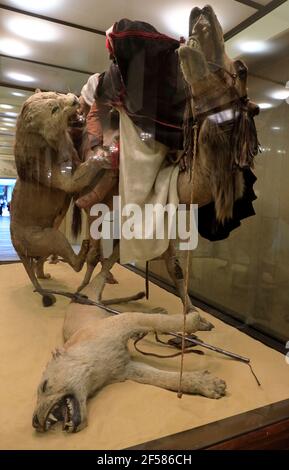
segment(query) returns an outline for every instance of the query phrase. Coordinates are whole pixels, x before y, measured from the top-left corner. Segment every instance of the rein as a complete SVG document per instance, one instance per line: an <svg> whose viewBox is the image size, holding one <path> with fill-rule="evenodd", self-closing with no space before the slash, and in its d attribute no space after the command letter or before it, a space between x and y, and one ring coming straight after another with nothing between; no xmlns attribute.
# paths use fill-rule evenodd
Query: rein
<svg viewBox="0 0 289 470"><path fill-rule="evenodd" d="M195 158L197 154L198 140L197 136L197 146L193 144L193 135L196 140L196 128L198 136L202 125L206 119L228 110L232 110L232 119L228 118L225 122L215 122L223 131L231 134L232 161L232 171L237 168L242 169L252 167L254 158L260 151L260 144L258 140L257 132L252 111L250 114L250 101L247 94L240 96L236 88L236 80L241 77L241 71L238 73L233 73L213 62L208 62L209 66L217 69L211 73L218 75L221 74L220 79L224 81L227 86L225 93L231 95L231 99L226 103L219 105L217 103L224 95L224 91L219 91L215 93L210 88L206 88L200 96L194 98L188 85L185 86L187 98L187 102L184 123L184 151L183 155L190 157L189 162ZM228 85L224 75L228 75L232 80L232 84ZM192 165L190 162L190 175L192 172ZM191 124L193 121L193 128Z"/></svg>

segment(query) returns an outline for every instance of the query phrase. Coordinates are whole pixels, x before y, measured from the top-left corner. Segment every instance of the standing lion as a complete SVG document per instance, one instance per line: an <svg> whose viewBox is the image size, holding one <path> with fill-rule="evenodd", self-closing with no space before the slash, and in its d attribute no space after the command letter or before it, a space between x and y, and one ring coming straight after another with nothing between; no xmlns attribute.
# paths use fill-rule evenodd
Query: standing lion
<svg viewBox="0 0 289 470"><path fill-rule="evenodd" d="M75 271L80 271L85 261L89 245L85 239L77 256L65 236L56 228L68 209L72 196L82 192L94 185L99 171L105 167L105 161L95 156L90 157L85 163L80 164L78 156L68 131L69 120L76 113L80 103L74 94L62 94L51 92L37 92L24 103L17 122L15 150L15 156L18 178L13 194L11 212L11 236L13 245L23 263L29 277L37 292L42 295L44 306L51 305L56 300L53 296L46 293L39 284L35 274L35 268L51 255L57 255L64 259Z"/></svg>

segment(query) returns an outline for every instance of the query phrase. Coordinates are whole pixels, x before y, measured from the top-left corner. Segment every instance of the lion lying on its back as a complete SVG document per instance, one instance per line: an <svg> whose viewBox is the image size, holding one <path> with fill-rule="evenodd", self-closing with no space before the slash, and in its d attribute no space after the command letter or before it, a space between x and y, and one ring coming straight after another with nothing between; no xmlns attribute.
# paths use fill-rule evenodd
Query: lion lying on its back
<svg viewBox="0 0 289 470"><path fill-rule="evenodd" d="M41 293L45 305L51 305L55 300L53 296L47 295L40 285L36 278L34 270L34 263L40 264L51 255L58 255L68 262L73 269L77 271L81 270L88 250L88 242L84 240L79 256L75 254L66 238L57 228L68 208L73 195L81 192L93 184L99 169L99 163L95 157L89 158L85 163L81 164L68 131L69 120L76 112L79 105L77 97L72 94L65 95L52 92L37 92L24 103L17 122L15 149L15 158L18 175L18 179L13 194L11 210L11 235L13 244L37 292Z"/></svg>

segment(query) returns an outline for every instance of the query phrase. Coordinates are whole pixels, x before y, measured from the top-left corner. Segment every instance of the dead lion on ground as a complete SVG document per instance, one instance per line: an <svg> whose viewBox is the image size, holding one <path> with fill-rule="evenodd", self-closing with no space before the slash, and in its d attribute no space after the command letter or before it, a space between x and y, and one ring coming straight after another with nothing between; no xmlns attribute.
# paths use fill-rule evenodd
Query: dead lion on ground
<svg viewBox="0 0 289 470"><path fill-rule="evenodd" d="M54 352L51 360L47 365L38 388L38 394L37 403L32 422L34 428L40 432L45 432L58 422L62 422L63 430L69 433L78 432L87 425L87 399L108 384L130 380L163 388L174 391L178 391L179 383L179 373L155 368L137 360L133 360L128 349L128 341L146 333L154 331L160 332L179 331L183 329L183 315L168 315L156 313L127 312L116 316L112 316L100 308L71 303L67 312L63 330L65 343L63 348ZM212 375L207 371L196 371L183 373L182 391L187 394L198 394L213 399L217 399L225 395L226 385L224 381ZM208 330L213 327L210 323L200 316L199 311L187 314L186 332L191 333L201 330ZM90 285L90 295L95 291Z"/></svg>

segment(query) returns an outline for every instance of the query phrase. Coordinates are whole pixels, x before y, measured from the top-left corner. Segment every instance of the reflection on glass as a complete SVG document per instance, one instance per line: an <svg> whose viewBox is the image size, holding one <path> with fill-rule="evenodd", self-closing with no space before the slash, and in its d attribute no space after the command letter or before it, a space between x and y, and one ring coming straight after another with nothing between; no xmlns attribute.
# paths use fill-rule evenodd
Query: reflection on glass
<svg viewBox="0 0 289 470"><path fill-rule="evenodd" d="M255 119L262 148L262 155L257 157L254 171L258 179L254 189L258 198L254 205L256 216L245 220L240 228L234 231L226 241L212 243L200 238L198 249L192 253L190 268L190 289L193 294L271 335L283 341L287 341L289 336L289 296L288 292L289 268L289 144L288 136L289 118L288 91L286 87L289 77L289 29L270 41L270 47L263 47L264 53L246 55L242 58L249 66L249 86L250 98L262 107L261 115ZM169 281L163 262L151 263L151 270Z"/></svg>

